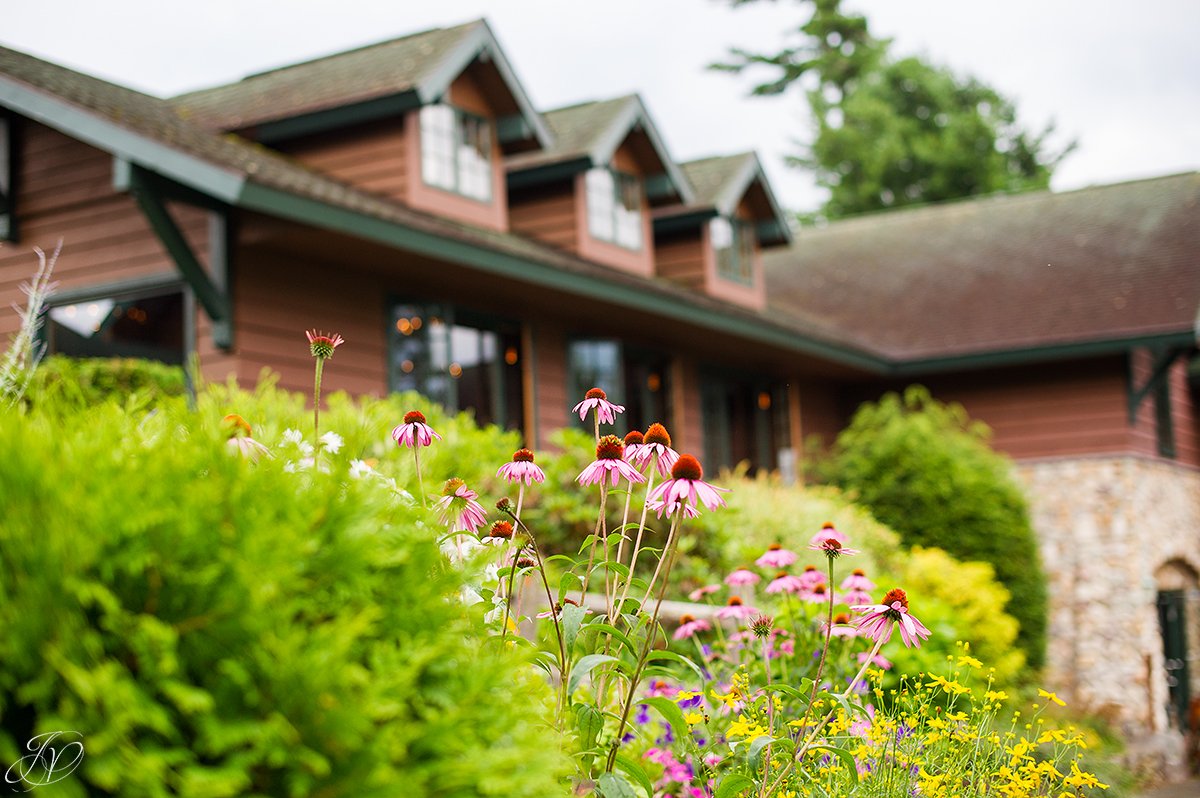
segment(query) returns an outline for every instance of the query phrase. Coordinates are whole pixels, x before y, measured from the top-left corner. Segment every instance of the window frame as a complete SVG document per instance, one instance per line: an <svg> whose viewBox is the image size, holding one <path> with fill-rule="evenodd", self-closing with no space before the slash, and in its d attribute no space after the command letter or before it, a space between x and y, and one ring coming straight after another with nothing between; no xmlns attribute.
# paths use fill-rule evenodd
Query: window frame
<svg viewBox="0 0 1200 798"><path fill-rule="evenodd" d="M641 178L637 175L610 167L595 167L584 172L584 189L588 234L595 240L614 245L633 252L641 252L645 246L645 205ZM593 185L594 178L604 175L611 183L602 190ZM603 195L609 206L601 211L594 207L594 199ZM636 243L622 238L622 229L636 230ZM622 228L622 221L628 221L627 215L632 216L637 223L631 228ZM630 208L626 199L636 198L636 208ZM608 230L599 229L596 223L602 219Z"/></svg>
<svg viewBox="0 0 1200 798"><path fill-rule="evenodd" d="M495 128L492 119L444 102L424 105L417 113L420 139L419 167L422 183L428 187L448 192L467 199L485 204L491 204L495 197ZM469 126L475 127L474 136L485 136L484 148L477 141L472 148L475 153L486 152L482 160L486 168L480 174L486 174L485 192L473 193L465 188L463 155L462 150L468 143L465 139ZM441 136L441 121L430 119L431 113L444 111L450 112L449 148L444 140L437 141L438 147L449 151L434 153L431 145L435 133ZM450 176L442 179L440 171L445 171Z"/></svg>
<svg viewBox="0 0 1200 798"><path fill-rule="evenodd" d="M728 281L747 286L753 286L755 282L755 248L757 241L754 226L751 222L735 217L721 215L709 220L709 235L714 254L717 276ZM718 247L715 240L717 237L712 228L717 224L728 225L730 236L728 246Z"/></svg>
<svg viewBox="0 0 1200 798"><path fill-rule="evenodd" d="M68 291L59 292L52 295L45 309L47 323L39 330L39 345L44 345L46 355L62 353L55 345L51 323L51 313L54 309L103 300L111 300L118 304L177 294L181 296L181 348L179 361L146 358L174 365L186 366L189 358L196 350L196 302L194 293L187 283L172 275L165 279L158 275L103 285L87 286ZM144 355L109 355L109 357L147 357ZM105 355L68 355L72 357L105 357Z"/></svg>

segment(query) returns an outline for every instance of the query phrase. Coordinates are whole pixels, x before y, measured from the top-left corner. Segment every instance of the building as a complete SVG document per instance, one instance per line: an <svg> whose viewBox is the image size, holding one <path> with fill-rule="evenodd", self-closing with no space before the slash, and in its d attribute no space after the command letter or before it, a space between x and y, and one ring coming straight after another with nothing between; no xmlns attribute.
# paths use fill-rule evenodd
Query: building
<svg viewBox="0 0 1200 798"><path fill-rule="evenodd" d="M69 353L143 355L177 363L197 351L206 376L254 381L264 366L280 372L282 386L306 391L312 371L303 329L334 329L349 341L325 379L327 389L369 394L413 388L486 421L522 430L530 446L545 445L547 432L573 422L567 411L586 389L599 384L626 405L631 427L663 419L683 449L702 453L709 469L739 463L790 470L806 436L836 434L860 400L918 380L988 423L1028 484L1053 588L1049 681L1078 705L1106 713L1131 733L1165 731L1189 699L1200 638L1200 441L1196 418L1196 324L1200 295L1200 175L1192 174L1060 194L991 198L844 221L794 236L753 153L677 163L640 97L628 96L547 111L534 108L486 23L473 21L265 72L228 85L161 100L0 47L0 238L0 305L14 301L31 269L30 247L65 240L47 338L52 349ZM16 314L3 314L0 334L16 328Z"/></svg>

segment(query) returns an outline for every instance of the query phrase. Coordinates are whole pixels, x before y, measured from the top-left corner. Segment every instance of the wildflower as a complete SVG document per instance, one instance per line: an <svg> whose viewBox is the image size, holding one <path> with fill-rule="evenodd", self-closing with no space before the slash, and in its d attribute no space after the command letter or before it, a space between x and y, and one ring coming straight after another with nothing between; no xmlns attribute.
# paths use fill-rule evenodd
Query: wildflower
<svg viewBox="0 0 1200 798"><path fill-rule="evenodd" d="M429 446L434 438L441 440L441 436L432 429L426 422L426 417L420 411L414 410L406 413L403 418L403 423L392 429L391 436L398 446L414 447L421 446Z"/></svg>
<svg viewBox="0 0 1200 798"><path fill-rule="evenodd" d="M817 584L801 595L804 600L812 603L823 604L828 602L829 598L829 594L825 584Z"/></svg>
<svg viewBox="0 0 1200 798"><path fill-rule="evenodd" d="M728 491L703 481L703 470L698 460L692 455L684 454L679 456L671 470L672 478L666 481L653 491L650 497L650 507L655 510L659 517L665 514L670 515L681 509L687 514L688 508L697 513L695 505L697 500L710 510L714 510L725 503L717 491Z"/></svg>
<svg viewBox="0 0 1200 798"><path fill-rule="evenodd" d="M766 593L771 594L779 593L798 594L804 590L804 586L800 578L785 572L779 572L766 588Z"/></svg>
<svg viewBox="0 0 1200 798"><path fill-rule="evenodd" d="M844 579L840 586L841 591L868 591L876 589L876 585L868 579L862 569L855 569L851 574Z"/></svg>
<svg viewBox="0 0 1200 798"><path fill-rule="evenodd" d="M706 585L691 591L688 595L689 601L697 602L706 596L717 592L722 589L720 585Z"/></svg>
<svg viewBox="0 0 1200 798"><path fill-rule="evenodd" d="M859 553L859 550L849 548L845 546L845 536L835 531L831 526L827 526L812 539L808 548L825 553L828 558L833 559L843 555L853 555Z"/></svg>
<svg viewBox="0 0 1200 798"><path fill-rule="evenodd" d="M625 451L623 456L626 461L632 463L634 462L634 456L644 442L644 436L640 431L634 430L627 433L623 440L625 447Z"/></svg>
<svg viewBox="0 0 1200 798"><path fill-rule="evenodd" d="M624 444L616 435L605 435L599 441L596 448L596 460L584 469L577 478L578 483L584 486L602 483L611 476L611 484L615 487L623 477L633 483L645 482L645 478L631 465L622 459Z"/></svg>
<svg viewBox="0 0 1200 798"><path fill-rule="evenodd" d="M852 590L840 595L838 602L844 604L851 606L870 604L872 600L871 593L860 590Z"/></svg>
<svg viewBox="0 0 1200 798"><path fill-rule="evenodd" d="M229 436L227 443L228 448L253 461L257 461L262 455L271 456L268 448L252 438L252 429L242 416L235 414L229 414L223 418L222 423L227 429Z"/></svg>
<svg viewBox="0 0 1200 798"><path fill-rule="evenodd" d="M493 523L484 539L483 543L492 544L503 544L512 539L513 533L513 524L508 521L500 520Z"/></svg>
<svg viewBox="0 0 1200 798"><path fill-rule="evenodd" d="M588 411L595 410L599 423L614 424L616 413L624 413L625 407L608 402L606 394L601 388L592 388L586 392L585 399L574 407L572 411L579 414L581 420L586 419Z"/></svg>
<svg viewBox="0 0 1200 798"><path fill-rule="evenodd" d="M312 356L320 360L332 358L335 349L346 341L338 334L326 334L314 330L306 332Z"/></svg>
<svg viewBox="0 0 1200 798"><path fill-rule="evenodd" d="M761 579L759 575L743 567L735 570L724 579L725 584L732 587L745 586L752 586L758 583Z"/></svg>
<svg viewBox="0 0 1200 798"><path fill-rule="evenodd" d="M983 667L983 663L979 660L968 655L958 656L955 663L959 666L968 666L974 669L980 669Z"/></svg>
<svg viewBox="0 0 1200 798"><path fill-rule="evenodd" d="M810 590L816 586L825 584L827 580L825 573L817 569L815 566L810 565L805 567L800 579L805 589Z"/></svg>
<svg viewBox="0 0 1200 798"><path fill-rule="evenodd" d="M335 454L341 449L344 444L343 438L335 432L330 431L321 435L320 440L324 449L331 454Z"/></svg>
<svg viewBox="0 0 1200 798"><path fill-rule="evenodd" d="M740 715L729 727L726 733L726 738L745 737L747 743L751 743L759 737L767 736L769 732L756 721L748 721Z"/></svg>
<svg viewBox="0 0 1200 798"><path fill-rule="evenodd" d="M353 459L349 466L349 472L352 479L360 479L365 476L370 475L377 475L377 473L371 464L361 459Z"/></svg>
<svg viewBox="0 0 1200 798"><path fill-rule="evenodd" d="M445 483L442 498L436 503L441 511L440 522L449 527L452 532L474 532L487 521L484 510L477 500L477 493L467 488L462 479L452 478Z"/></svg>
<svg viewBox="0 0 1200 798"><path fill-rule="evenodd" d="M863 635L886 643L891 637L894 622L900 625L901 635L906 647L919 646L922 639L927 639L932 633L909 613L907 596L902 589L893 589L886 594L882 604L851 607L865 615L857 621L857 627Z"/></svg>
<svg viewBox="0 0 1200 798"><path fill-rule="evenodd" d="M1038 692L1039 697L1047 698L1048 699L1059 706L1066 706L1065 702L1054 693L1039 689Z"/></svg>
<svg viewBox="0 0 1200 798"><path fill-rule="evenodd" d="M858 636L859 632L854 626L850 625L850 616L844 613L840 613L834 616L832 627L826 624L822 623L822 631L827 631L829 635L833 636L854 637Z"/></svg>
<svg viewBox="0 0 1200 798"><path fill-rule="evenodd" d="M794 552L783 548L781 543L774 543L769 546L767 551L755 561L759 567L777 569L789 567L796 562L797 556Z"/></svg>
<svg viewBox="0 0 1200 798"><path fill-rule="evenodd" d="M545 475L541 468L534 463L534 453L528 449L523 448L514 452L511 462L501 466L497 473L498 476L502 476L510 482L524 482L525 485L529 485L533 482L541 483L545 480Z"/></svg>
<svg viewBox="0 0 1200 798"><path fill-rule="evenodd" d="M649 426L644 435L642 444L633 456L633 462L640 469L644 469L649 462L654 464L660 476L665 477L669 475L673 467L679 458L678 452L671 448L671 438L665 427L660 423L654 423Z"/></svg>
<svg viewBox="0 0 1200 798"><path fill-rule="evenodd" d="M679 640L691 637L700 632L711 630L711 624L706 620L702 619L698 619L689 614L685 614L680 617L680 625L675 631L673 636L675 640Z"/></svg>
<svg viewBox="0 0 1200 798"><path fill-rule="evenodd" d="M759 615L750 620L750 628L755 637L764 638L770 634L774 623L773 618L763 615Z"/></svg>
<svg viewBox="0 0 1200 798"><path fill-rule="evenodd" d="M1109 785L1101 783L1093 774L1086 772L1080 771L1077 763L1073 761L1071 764L1071 773L1064 778L1064 786L1075 788L1077 789L1087 787L1097 787L1101 789L1108 789Z"/></svg>
<svg viewBox="0 0 1200 798"><path fill-rule="evenodd" d="M695 726L705 721L705 717L703 713L695 712L688 712L683 715L685 722L691 726Z"/></svg>
<svg viewBox="0 0 1200 798"><path fill-rule="evenodd" d="M731 596L726 605L715 612L715 616L720 619L735 618L733 619L744 620L750 618L758 614L758 609L745 605L741 598L737 596Z"/></svg>

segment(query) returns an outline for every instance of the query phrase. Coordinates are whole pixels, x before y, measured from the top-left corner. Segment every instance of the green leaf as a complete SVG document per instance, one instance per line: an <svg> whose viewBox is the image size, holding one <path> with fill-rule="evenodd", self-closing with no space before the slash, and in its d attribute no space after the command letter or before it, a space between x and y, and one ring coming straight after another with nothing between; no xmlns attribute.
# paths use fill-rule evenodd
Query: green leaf
<svg viewBox="0 0 1200 798"><path fill-rule="evenodd" d="M698 678L703 682L706 678L703 670L690 659L672 651L666 650L654 650L647 657L647 661L666 660L683 664L693 671Z"/></svg>
<svg viewBox="0 0 1200 798"><path fill-rule="evenodd" d="M754 781L746 776L741 774L729 774L722 780L717 789L714 798L736 798L741 795L746 789L752 789L756 786Z"/></svg>
<svg viewBox="0 0 1200 798"><path fill-rule="evenodd" d="M682 710L674 701L663 697L650 697L639 702L655 708L671 726L678 738L684 738L690 733L689 726L684 718Z"/></svg>
<svg viewBox="0 0 1200 798"><path fill-rule="evenodd" d="M637 794L624 776L616 773L604 773L599 777L597 785L601 794L604 798L638 798Z"/></svg>
<svg viewBox="0 0 1200 798"><path fill-rule="evenodd" d="M593 747L598 736L603 729L604 719L600 711L591 704L577 703L572 706L576 716L576 723L580 736L580 745L585 752Z"/></svg>
<svg viewBox="0 0 1200 798"><path fill-rule="evenodd" d="M569 657L577 637L582 622L585 615L585 608L571 604L563 605L561 622L566 654Z"/></svg>
<svg viewBox="0 0 1200 798"><path fill-rule="evenodd" d="M842 762L848 774L851 785L857 785L859 779L856 762L853 756L848 750L821 744L815 744L810 746L810 750L820 749L828 751L838 757Z"/></svg>
<svg viewBox="0 0 1200 798"><path fill-rule="evenodd" d="M568 685L568 693L573 694L585 676L596 667L607 662L621 664L619 659L610 655L590 654L581 658L572 668Z"/></svg>
<svg viewBox="0 0 1200 798"><path fill-rule="evenodd" d="M638 762L622 755L618 754L615 759L617 767L625 774L629 776L641 787L645 790L647 796L653 796L655 791L652 783L645 771Z"/></svg>
<svg viewBox="0 0 1200 798"><path fill-rule="evenodd" d="M619 642L636 658L640 653L631 640L625 634L609 624L601 622L595 622L587 625L588 631L595 630L610 635Z"/></svg>

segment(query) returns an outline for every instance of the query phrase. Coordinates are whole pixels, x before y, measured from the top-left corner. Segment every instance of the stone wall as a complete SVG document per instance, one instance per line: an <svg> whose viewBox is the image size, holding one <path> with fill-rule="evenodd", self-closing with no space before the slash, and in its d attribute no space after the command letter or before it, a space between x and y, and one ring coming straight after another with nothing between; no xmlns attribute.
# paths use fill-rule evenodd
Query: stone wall
<svg viewBox="0 0 1200 798"><path fill-rule="evenodd" d="M1168 461L1126 456L1025 461L1017 465L1018 475L1026 487L1050 587L1050 615L1046 683L1077 709L1104 716L1134 742L1168 731L1168 694L1156 603L1158 590L1186 588L1191 694L1200 696L1200 592L1195 575L1200 574L1200 471Z"/></svg>

